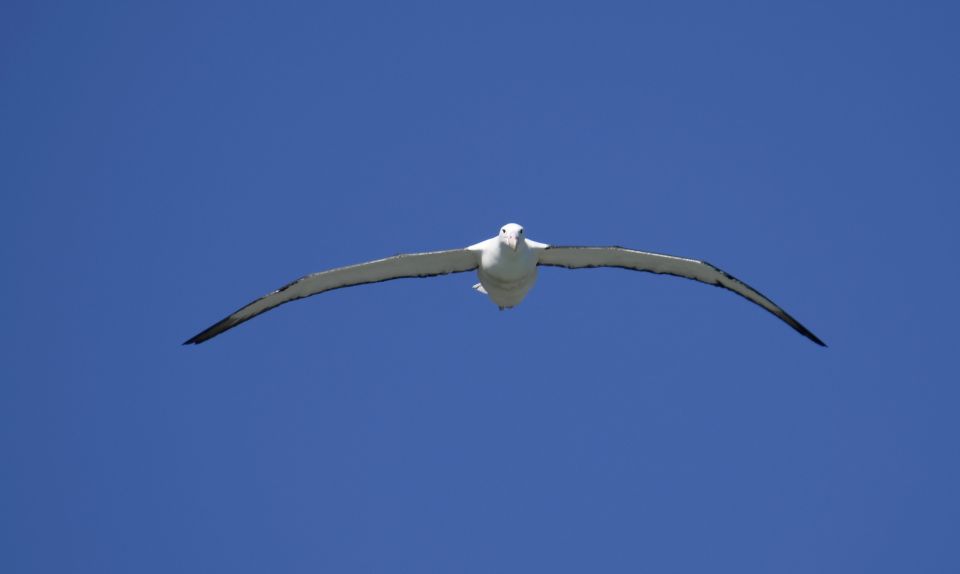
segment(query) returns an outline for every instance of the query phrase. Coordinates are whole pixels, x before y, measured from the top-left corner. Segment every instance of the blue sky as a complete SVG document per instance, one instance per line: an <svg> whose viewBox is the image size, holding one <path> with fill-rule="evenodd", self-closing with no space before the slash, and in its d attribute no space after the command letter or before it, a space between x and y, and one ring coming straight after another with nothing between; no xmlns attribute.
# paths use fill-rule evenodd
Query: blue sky
<svg viewBox="0 0 960 574"><path fill-rule="evenodd" d="M0 249L4 270L0 290L0 572L955 572L960 570L960 460L956 358L960 67L956 4L944 2L711 3L599 3L13 2L0 7ZM305 273L397 253L459 247L490 237L507 221L521 222L532 239L558 244L612 244L707 259L767 293L831 346L822 350L736 295L683 280L612 270L545 270L521 307L505 313L470 289L472 275L401 281L333 292L282 307L197 348L179 343L241 305Z"/></svg>

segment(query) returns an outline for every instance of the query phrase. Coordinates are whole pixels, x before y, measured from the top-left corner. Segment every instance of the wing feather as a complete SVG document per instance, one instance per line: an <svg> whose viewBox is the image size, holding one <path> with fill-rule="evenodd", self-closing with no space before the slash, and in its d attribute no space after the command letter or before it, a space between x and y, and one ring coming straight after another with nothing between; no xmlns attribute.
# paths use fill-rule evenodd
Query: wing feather
<svg viewBox="0 0 960 574"><path fill-rule="evenodd" d="M199 344L256 316L285 303L335 289L364 284L380 282L403 278L428 277L469 271L479 267L479 253L465 249L451 250L398 255L387 258L310 274L300 278L252 302L184 342L184 344Z"/></svg>
<svg viewBox="0 0 960 574"><path fill-rule="evenodd" d="M762 307L785 322L798 332L817 344L826 347L825 343L775 303L750 286L715 266L703 261L648 252L638 251L616 246L606 247L573 247L549 246L540 252L539 265L562 267L573 269L583 268L610 267L678 276L725 288Z"/></svg>

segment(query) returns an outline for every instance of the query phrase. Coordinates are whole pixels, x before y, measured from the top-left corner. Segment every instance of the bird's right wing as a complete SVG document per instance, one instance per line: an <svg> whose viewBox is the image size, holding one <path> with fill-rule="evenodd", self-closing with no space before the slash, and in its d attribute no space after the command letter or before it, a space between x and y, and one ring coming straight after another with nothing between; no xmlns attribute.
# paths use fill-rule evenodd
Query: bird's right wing
<svg viewBox="0 0 960 574"><path fill-rule="evenodd" d="M300 278L263 297L252 302L188 340L184 344L199 344L266 311L288 302L335 289L357 285L380 282L403 278L428 277L469 271L479 267L480 253L466 249L452 250L398 255L387 258L315 273Z"/></svg>
<svg viewBox="0 0 960 574"><path fill-rule="evenodd" d="M750 286L715 266L703 261L655 253L639 251L616 246L606 247L573 247L547 246L539 253L539 265L563 267L573 269L581 268L612 267L677 276L725 288L758 305L779 318L798 332L817 344L826 347L825 343L775 303Z"/></svg>

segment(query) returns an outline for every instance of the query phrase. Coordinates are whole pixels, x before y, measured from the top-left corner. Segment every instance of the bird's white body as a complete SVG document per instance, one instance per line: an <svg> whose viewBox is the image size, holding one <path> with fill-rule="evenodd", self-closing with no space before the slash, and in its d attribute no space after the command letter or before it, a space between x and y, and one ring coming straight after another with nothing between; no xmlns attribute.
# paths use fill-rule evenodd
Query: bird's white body
<svg viewBox="0 0 960 574"><path fill-rule="evenodd" d="M488 295L501 309L514 307L521 302L534 285L537 277L539 254L548 245L525 239L521 226L514 224L509 224L502 228L500 235L470 246L468 250L478 252L480 256L480 264L477 271L480 283L474 286L477 290Z"/></svg>

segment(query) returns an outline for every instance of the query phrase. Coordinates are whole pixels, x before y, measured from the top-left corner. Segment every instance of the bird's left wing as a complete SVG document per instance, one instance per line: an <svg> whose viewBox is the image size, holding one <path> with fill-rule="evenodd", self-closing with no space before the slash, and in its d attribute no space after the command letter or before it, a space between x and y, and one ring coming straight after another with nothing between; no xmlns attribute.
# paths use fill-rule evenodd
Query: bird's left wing
<svg viewBox="0 0 960 574"><path fill-rule="evenodd" d="M199 344L266 311L288 302L335 289L363 284L380 282L403 278L428 277L469 271L478 268L480 253L466 249L452 250L398 255L387 258L315 273L300 278L252 302L188 340L184 344Z"/></svg>
<svg viewBox="0 0 960 574"><path fill-rule="evenodd" d="M549 246L539 252L539 265L573 268L613 267L678 276L725 288L762 307L785 322L797 331L818 345L827 346L819 338L772 301L745 283L707 262L654 253L633 250L615 246L611 247L571 247Z"/></svg>

